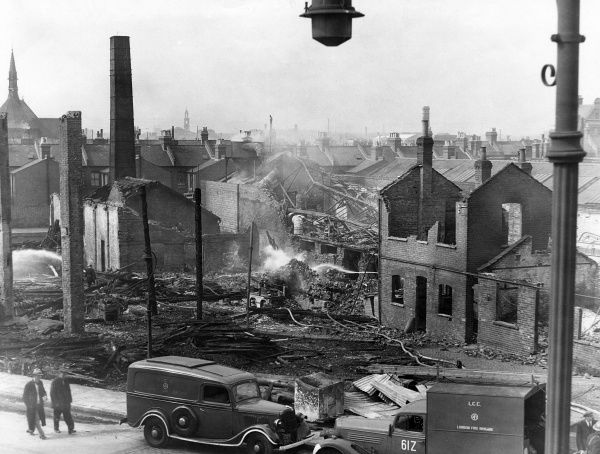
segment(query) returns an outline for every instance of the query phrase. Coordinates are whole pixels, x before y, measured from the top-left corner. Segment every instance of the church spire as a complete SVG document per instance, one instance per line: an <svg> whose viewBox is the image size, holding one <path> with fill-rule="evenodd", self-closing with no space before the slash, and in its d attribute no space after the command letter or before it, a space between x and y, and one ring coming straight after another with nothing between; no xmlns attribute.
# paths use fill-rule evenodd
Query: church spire
<svg viewBox="0 0 600 454"><path fill-rule="evenodd" d="M9 96L13 96L18 98L17 72L15 63L14 56L12 49L11 50L11 56L9 74Z"/></svg>
<svg viewBox="0 0 600 454"><path fill-rule="evenodd" d="M187 108L187 106L185 111L184 118L184 129L185 131L189 131L190 129L190 123L189 114Z"/></svg>

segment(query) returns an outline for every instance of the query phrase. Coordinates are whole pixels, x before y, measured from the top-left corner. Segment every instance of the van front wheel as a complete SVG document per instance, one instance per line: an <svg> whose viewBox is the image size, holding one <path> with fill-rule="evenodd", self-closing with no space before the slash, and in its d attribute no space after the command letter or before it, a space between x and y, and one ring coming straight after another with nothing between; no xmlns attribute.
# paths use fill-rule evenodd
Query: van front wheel
<svg viewBox="0 0 600 454"><path fill-rule="evenodd" d="M258 433L254 433L249 435L246 440L247 454L273 454L273 447L271 443L265 435Z"/></svg>
<svg viewBox="0 0 600 454"><path fill-rule="evenodd" d="M161 448L166 446L168 442L167 430L163 422L157 417L152 416L147 419L144 424L144 435L146 440L149 445L155 448Z"/></svg>

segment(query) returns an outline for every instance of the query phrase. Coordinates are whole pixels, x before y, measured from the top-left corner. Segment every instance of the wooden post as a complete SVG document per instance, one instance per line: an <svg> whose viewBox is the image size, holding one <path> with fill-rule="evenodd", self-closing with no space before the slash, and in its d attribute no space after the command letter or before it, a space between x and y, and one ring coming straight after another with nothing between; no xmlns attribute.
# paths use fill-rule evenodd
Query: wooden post
<svg viewBox="0 0 600 454"><path fill-rule="evenodd" d="M199 321L203 316L202 297L203 299L203 254L202 231L201 193L201 188L196 188L194 192L195 210L195 219L196 253L196 317Z"/></svg>
<svg viewBox="0 0 600 454"><path fill-rule="evenodd" d="M247 288L246 316L246 323L249 328L249 322L250 300L251 278L252 261L253 249L254 222L252 222L250 230L249 247L248 273Z"/></svg>
<svg viewBox="0 0 600 454"><path fill-rule="evenodd" d="M151 248L148 219L148 213L146 193L146 187L142 186L140 189L140 194L142 206L142 218L145 244L144 259L146 261L148 284L147 311L147 330L148 334L147 353L148 358L152 358L152 314L157 315L157 309L155 287L152 252Z"/></svg>

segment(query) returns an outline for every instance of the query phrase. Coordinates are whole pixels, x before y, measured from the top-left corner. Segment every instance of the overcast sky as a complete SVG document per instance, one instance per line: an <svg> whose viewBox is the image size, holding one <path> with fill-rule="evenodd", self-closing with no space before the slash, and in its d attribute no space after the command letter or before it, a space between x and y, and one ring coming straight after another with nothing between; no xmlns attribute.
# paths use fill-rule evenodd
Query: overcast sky
<svg viewBox="0 0 600 454"><path fill-rule="evenodd" d="M555 89L542 86L539 73L543 64L556 62L556 46L549 38L556 30L556 5L554 0L354 0L353 5L366 16L353 22L353 39L336 48L328 48L311 39L309 19L299 18L304 0L103 0L1 0L3 24L0 30L0 64L8 73L11 45L15 52L20 94L39 117L54 117L70 110L82 110L84 127L109 130L109 37L118 34L131 36L135 122L144 130L182 125L185 108L189 109L192 128L206 125L218 131L262 127L272 113L275 128L326 129L328 117L333 131L419 131L422 105L431 106L431 125L434 133L463 131L480 134L496 126L504 136L539 135L553 126ZM588 38L581 47L580 90L586 104L600 96L600 1L582 0L581 32Z"/></svg>

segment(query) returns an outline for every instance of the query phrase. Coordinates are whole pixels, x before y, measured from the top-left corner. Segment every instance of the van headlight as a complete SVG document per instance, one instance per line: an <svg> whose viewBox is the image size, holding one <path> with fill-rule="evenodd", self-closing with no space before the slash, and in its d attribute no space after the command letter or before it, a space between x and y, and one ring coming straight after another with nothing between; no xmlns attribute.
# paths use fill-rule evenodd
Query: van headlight
<svg viewBox="0 0 600 454"><path fill-rule="evenodd" d="M312 453L313 454L317 454L317 452L321 449L321 445L317 443L314 447Z"/></svg>

